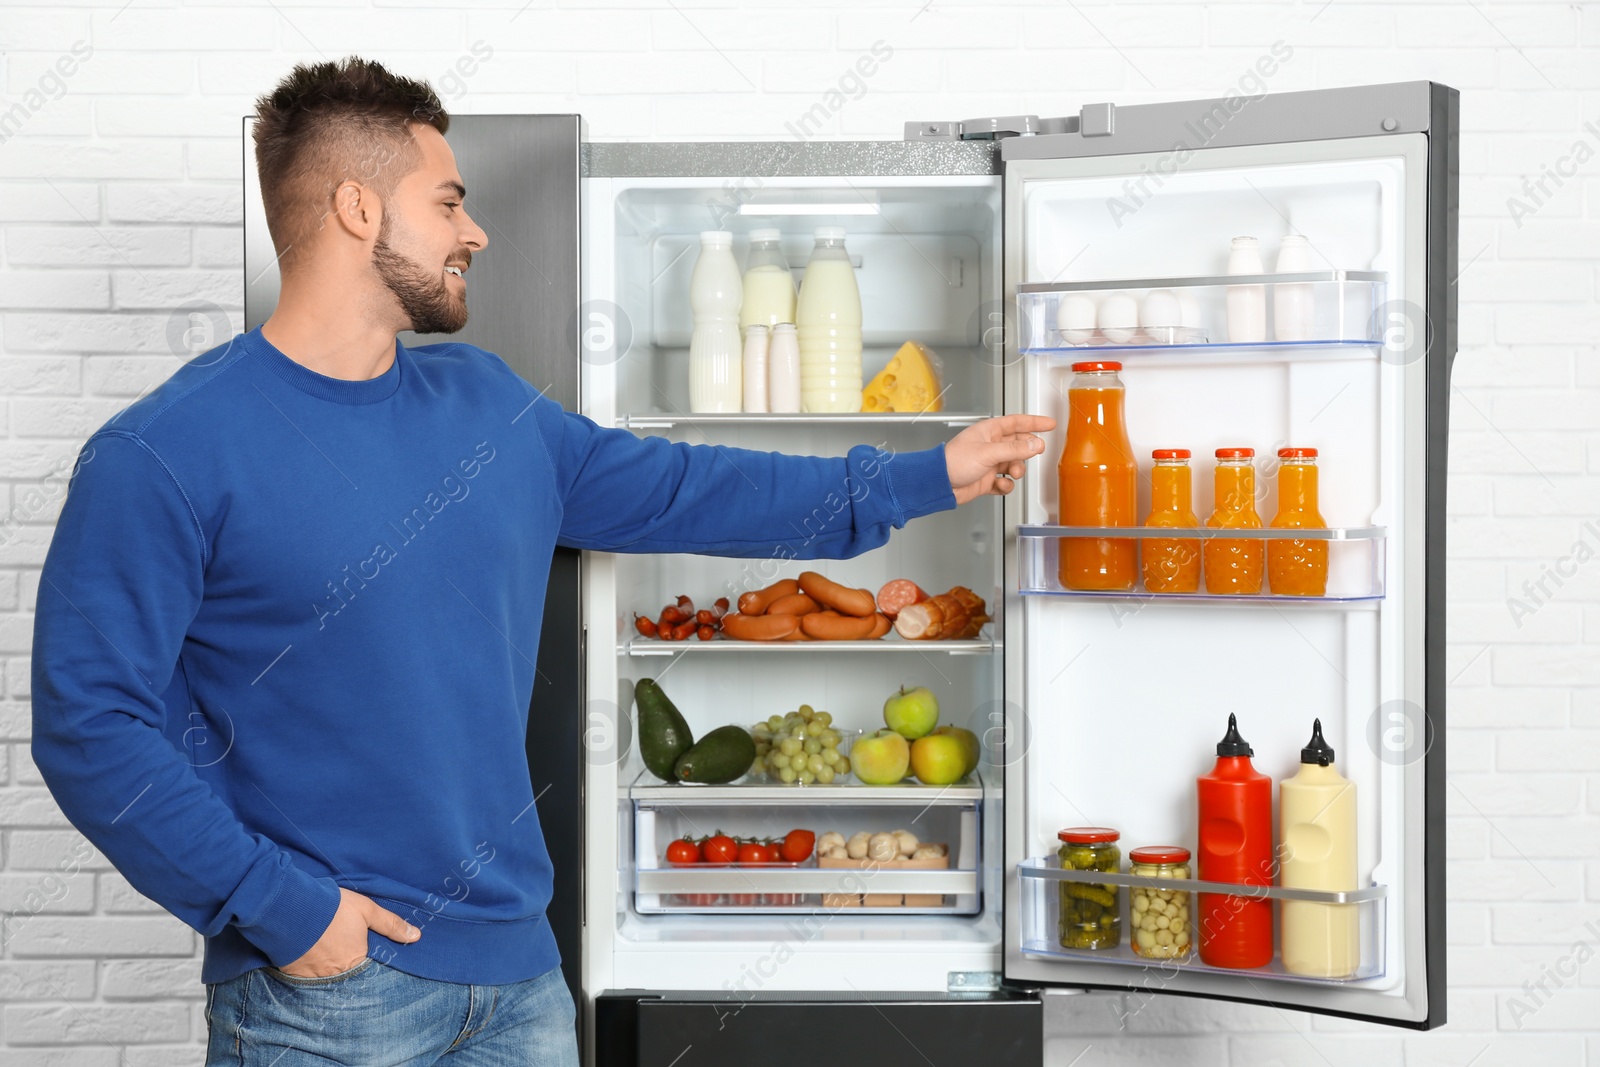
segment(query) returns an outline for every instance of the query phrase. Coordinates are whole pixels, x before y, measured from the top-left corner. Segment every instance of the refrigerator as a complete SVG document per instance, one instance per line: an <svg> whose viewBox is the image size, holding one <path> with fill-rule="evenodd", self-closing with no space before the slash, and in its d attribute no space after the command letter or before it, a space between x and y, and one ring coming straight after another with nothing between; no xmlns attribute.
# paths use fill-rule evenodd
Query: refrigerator
<svg viewBox="0 0 1600 1067"><path fill-rule="evenodd" d="M907 121L903 140L667 143L590 141L580 115L454 116L449 136L490 250L475 260L465 340L496 351L533 384L602 425L693 443L833 456L866 442L884 455L933 446L988 415L1033 411L1059 420L1016 491L910 522L880 548L846 561L794 559L813 527L745 558L558 551L530 710L529 767L558 877L552 912L587 1063L689 1066L745 1062L1043 1062L1042 998L1078 990L1122 991L1126 1013L1167 995L1245 1002L1424 1030L1445 1022L1444 749L1444 504L1449 373L1455 349L1458 92L1414 82L1131 106L1087 104L1074 116ZM1064 948L1060 912L1069 884L1113 885L1124 922L1149 877L1062 871L1058 830L1090 824L1119 829L1121 847L1197 844L1196 778L1210 769L1231 713L1275 784L1295 771L1315 718L1357 792L1357 885L1329 894L1271 884L1266 899L1317 902L1358 917L1359 963L1339 979L1292 974L1280 961L1245 970L1139 957L1128 947ZM1262 520L1272 517L1278 447L1318 448L1324 528L1326 595L1091 592L1064 588L1058 566L1063 540L1107 531L1061 526L1056 473L1074 361L1119 361L1144 515L1153 448L1192 449L1196 515L1209 514L1215 448L1254 447ZM689 409L690 280L703 230L731 230L741 262L754 228L774 227L798 279L819 226L844 226L863 306L863 376L870 379L908 339L932 348L943 362L941 410L892 413L695 413ZM754 775L717 787L665 783L646 770L638 747L635 684L655 679L697 735L813 706L845 733L880 729L884 700L904 684L935 692L943 721L979 737L979 767L956 785L787 784ZM962 585L984 598L990 619L976 636L932 641L663 641L634 627L686 594L701 608L809 569L869 591L902 577L935 594ZM850 835L904 830L947 849L942 866L677 866L665 859L669 841L716 833L769 838L796 828ZM258 201L246 211L246 328L265 320L276 290ZM1230 332L1228 304L1247 292L1265 309L1265 334ZM1264 259L1260 274L1229 272L1231 240L1255 236ZM1273 270L1285 235L1305 235L1313 262ZM1180 326L1142 322L1150 296L1181 308Z"/></svg>

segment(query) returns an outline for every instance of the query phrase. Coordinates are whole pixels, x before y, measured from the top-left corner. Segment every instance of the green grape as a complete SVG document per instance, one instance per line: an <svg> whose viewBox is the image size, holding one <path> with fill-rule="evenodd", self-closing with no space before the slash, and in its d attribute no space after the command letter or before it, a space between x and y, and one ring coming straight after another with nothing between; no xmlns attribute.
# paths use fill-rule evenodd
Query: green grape
<svg viewBox="0 0 1600 1067"><path fill-rule="evenodd" d="M797 773L793 767L785 767L780 769L779 774L780 779L786 783L792 783L796 781L798 776Z"/></svg>
<svg viewBox="0 0 1600 1067"><path fill-rule="evenodd" d="M797 714L808 718L815 713L811 705L807 704L801 704L797 710Z"/></svg>
<svg viewBox="0 0 1600 1067"><path fill-rule="evenodd" d="M816 776L811 770L807 769L799 772L798 779L801 784L810 784L816 780Z"/></svg>
<svg viewBox="0 0 1600 1067"><path fill-rule="evenodd" d="M814 719L807 724L806 733L812 737L819 737L827 727L818 720Z"/></svg>
<svg viewBox="0 0 1600 1067"><path fill-rule="evenodd" d="M836 765L835 769L838 774L843 775L849 774L851 768L849 759L846 757L841 757Z"/></svg>
<svg viewBox="0 0 1600 1067"><path fill-rule="evenodd" d="M790 738L783 741L780 747L784 755L792 756L800 752L803 747L803 743L797 739Z"/></svg>
<svg viewBox="0 0 1600 1067"><path fill-rule="evenodd" d="M825 764L823 759L820 755L814 754L808 757L806 763L807 768L814 773L820 771Z"/></svg>
<svg viewBox="0 0 1600 1067"><path fill-rule="evenodd" d="M816 772L818 782L824 784L829 784L834 781L836 774L834 767L824 765L821 769Z"/></svg>
<svg viewBox="0 0 1600 1067"><path fill-rule="evenodd" d="M825 765L832 767L837 765L839 761L843 758L836 749L830 748L824 748L820 755Z"/></svg>
<svg viewBox="0 0 1600 1067"><path fill-rule="evenodd" d="M822 722L825 727L831 726L832 718L831 713L824 711L818 711L815 717L816 721Z"/></svg>
<svg viewBox="0 0 1600 1067"><path fill-rule="evenodd" d="M781 769L790 765L790 757L780 752L771 754L767 757L769 765L776 769Z"/></svg>
<svg viewBox="0 0 1600 1067"><path fill-rule="evenodd" d="M766 720L766 724L769 729L773 731L779 730L783 725L784 720L777 715L773 715Z"/></svg>
<svg viewBox="0 0 1600 1067"><path fill-rule="evenodd" d="M814 739L811 739L804 742L803 746L806 753L814 755L820 753L822 747L820 742Z"/></svg>
<svg viewBox="0 0 1600 1067"><path fill-rule="evenodd" d="M819 739L825 747L832 748L836 747L842 739L840 732L831 728L826 730L820 735Z"/></svg>

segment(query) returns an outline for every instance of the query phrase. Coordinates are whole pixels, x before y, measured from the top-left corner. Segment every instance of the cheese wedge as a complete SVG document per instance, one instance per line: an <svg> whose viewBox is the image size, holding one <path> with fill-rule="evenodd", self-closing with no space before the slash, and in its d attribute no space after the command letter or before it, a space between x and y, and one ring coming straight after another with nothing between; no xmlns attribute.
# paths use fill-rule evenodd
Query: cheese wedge
<svg viewBox="0 0 1600 1067"><path fill-rule="evenodd" d="M907 341L863 390L861 410L865 412L936 412L942 410L942 385L937 355L917 341Z"/></svg>

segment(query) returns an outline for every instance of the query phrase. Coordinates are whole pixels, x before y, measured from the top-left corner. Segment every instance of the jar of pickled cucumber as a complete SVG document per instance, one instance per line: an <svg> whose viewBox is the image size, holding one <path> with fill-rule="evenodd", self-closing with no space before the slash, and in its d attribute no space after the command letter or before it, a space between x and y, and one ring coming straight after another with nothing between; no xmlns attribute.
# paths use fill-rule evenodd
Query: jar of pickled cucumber
<svg viewBox="0 0 1600 1067"><path fill-rule="evenodd" d="M1063 880L1059 884L1060 903L1059 940L1063 948L1076 949L1115 948L1120 942L1120 889L1112 885ZM1058 852L1062 869L1118 873L1121 867L1120 834L1117 830L1101 827L1077 827L1060 830L1058 837L1062 844Z"/></svg>
<svg viewBox="0 0 1600 1067"><path fill-rule="evenodd" d="M1186 958L1192 950L1193 942L1188 891L1137 886L1130 887L1130 947L1140 957L1154 959ZM1159 879L1187 879L1191 877L1190 851L1178 846L1151 846L1130 850L1130 874Z"/></svg>

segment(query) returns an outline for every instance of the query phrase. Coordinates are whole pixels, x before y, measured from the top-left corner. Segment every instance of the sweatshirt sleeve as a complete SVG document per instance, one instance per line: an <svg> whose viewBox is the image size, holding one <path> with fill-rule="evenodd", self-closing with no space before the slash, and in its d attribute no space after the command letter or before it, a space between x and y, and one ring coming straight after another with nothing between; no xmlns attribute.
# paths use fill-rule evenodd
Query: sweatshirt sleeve
<svg viewBox="0 0 1600 1067"><path fill-rule="evenodd" d="M123 432L102 432L84 445L43 567L36 609L33 654L33 757L66 818L142 893L206 936L215 936L231 923L279 967L304 955L328 927L341 899L337 883L296 867L287 851L246 828L186 759L162 698L175 678L186 630L200 608L207 548L198 519L166 465L140 438Z"/></svg>
<svg viewBox="0 0 1600 1067"><path fill-rule="evenodd" d="M564 510L559 542L568 547L625 552L682 552L739 557L848 558L884 544L892 531L913 518L956 507L942 445L921 451L897 452L868 445L856 445L843 457L821 458L709 445L692 445L596 425L592 420L545 401L541 427L552 455Z"/></svg>

